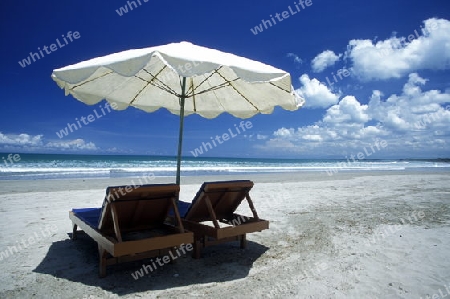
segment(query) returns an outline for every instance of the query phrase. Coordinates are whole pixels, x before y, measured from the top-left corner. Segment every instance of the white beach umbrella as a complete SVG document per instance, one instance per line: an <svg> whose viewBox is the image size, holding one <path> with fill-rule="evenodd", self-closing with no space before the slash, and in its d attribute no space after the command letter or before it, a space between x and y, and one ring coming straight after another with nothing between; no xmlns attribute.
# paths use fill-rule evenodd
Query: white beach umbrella
<svg viewBox="0 0 450 299"><path fill-rule="evenodd" d="M284 71L262 63L228 53L195 45L188 42L182 42L142 49L134 49L88 60L52 71L52 79L69 94L87 105L93 105L105 99L117 110L122 110L131 106L149 112L164 108L175 114L180 116L180 125L177 164L176 184L180 184L180 169L184 116L196 113L208 119L214 118L225 112L239 118L249 118L259 113L266 114L272 113L276 105L288 110L296 110L304 104L304 100L297 95L292 88L290 74Z"/></svg>

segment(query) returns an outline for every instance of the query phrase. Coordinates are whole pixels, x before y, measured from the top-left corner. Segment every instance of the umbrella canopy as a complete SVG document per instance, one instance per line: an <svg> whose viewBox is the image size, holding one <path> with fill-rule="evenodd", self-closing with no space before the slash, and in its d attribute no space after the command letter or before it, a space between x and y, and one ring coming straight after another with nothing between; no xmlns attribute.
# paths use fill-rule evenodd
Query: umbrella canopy
<svg viewBox="0 0 450 299"><path fill-rule="evenodd" d="M196 113L208 119L214 118L225 112L239 118L249 118L259 113L266 114L272 113L276 105L288 110L296 110L304 104L304 100L297 95L292 88L290 74L284 71L262 63L228 53L195 45L188 42L182 42L142 49L134 49L88 60L52 71L52 79L69 94L88 105L93 105L105 99L117 110L122 110L132 106L150 113L164 107L173 114L180 115L180 124L176 183L180 184L180 170L183 126L184 116Z"/></svg>

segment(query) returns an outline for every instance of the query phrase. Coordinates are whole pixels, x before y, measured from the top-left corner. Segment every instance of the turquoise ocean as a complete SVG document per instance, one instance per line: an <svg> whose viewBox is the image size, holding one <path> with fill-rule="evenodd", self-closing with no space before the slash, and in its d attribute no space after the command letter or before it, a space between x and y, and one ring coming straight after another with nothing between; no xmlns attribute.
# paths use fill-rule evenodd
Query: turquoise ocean
<svg viewBox="0 0 450 299"><path fill-rule="evenodd" d="M0 180L20 180L53 179L86 178L105 178L159 176L176 176L176 158L163 156L135 156L113 155L76 155L54 154L19 154L13 159L7 160L8 153L0 153L1 160L0 169ZM298 172L306 171L321 172L330 176L346 171L388 171L431 170L450 171L450 159L425 160L419 159L379 160L339 160L275 159L231 158L183 157L181 171L182 176L217 175L225 175L257 173Z"/></svg>

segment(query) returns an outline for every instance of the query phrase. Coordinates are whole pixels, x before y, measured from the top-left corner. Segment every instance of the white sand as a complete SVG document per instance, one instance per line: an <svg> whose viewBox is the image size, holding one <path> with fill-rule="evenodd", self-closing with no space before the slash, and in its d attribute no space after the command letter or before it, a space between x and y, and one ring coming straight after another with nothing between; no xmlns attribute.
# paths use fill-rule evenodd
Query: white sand
<svg viewBox="0 0 450 299"><path fill-rule="evenodd" d="M136 281L130 275L142 267L142 261L108 267L106 279L98 279L96 244L84 235L74 242L68 239L72 228L67 212L73 208L101 206L106 185L128 184L129 179L100 180L0 181L0 252L9 252L8 247L15 246L17 250L0 260L0 298L152 298L414 298L425 298L434 294L435 298L450 297L450 192L450 172L431 173L373 172L367 173L339 173L331 177L321 173L310 173L244 176L256 183L251 195L260 216L270 221L270 229L248 236L249 244L247 250L240 250L238 242L206 248L202 259L195 260L188 256L179 259L176 264L166 265ZM183 178L181 200L190 201L203 180L224 180L238 177ZM247 206L243 205L238 210L249 215ZM165 178L154 182L171 182Z"/></svg>

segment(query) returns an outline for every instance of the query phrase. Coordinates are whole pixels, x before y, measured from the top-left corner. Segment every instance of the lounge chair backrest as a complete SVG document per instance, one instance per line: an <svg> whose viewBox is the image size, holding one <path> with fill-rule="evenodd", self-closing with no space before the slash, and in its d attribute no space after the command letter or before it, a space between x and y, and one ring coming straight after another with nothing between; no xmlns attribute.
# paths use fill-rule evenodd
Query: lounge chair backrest
<svg viewBox="0 0 450 299"><path fill-rule="evenodd" d="M173 207L174 201L178 198L180 187L175 184L164 184L158 185L148 185L136 186L126 189L126 186L107 187L106 195L101 214L98 228L101 230L109 230L114 228L114 220L110 209L115 209L115 215L117 215L117 220L120 225L121 230L126 229L134 228L142 226L157 226L163 224L169 212Z"/></svg>
<svg viewBox="0 0 450 299"><path fill-rule="evenodd" d="M217 218L218 219L222 219L231 217L241 203L246 197L253 186L253 182L248 180L240 180L238 181L214 182L206 182L202 184L185 216L185 220L198 221L207 221L212 220L209 212L207 200L209 200Z"/></svg>

